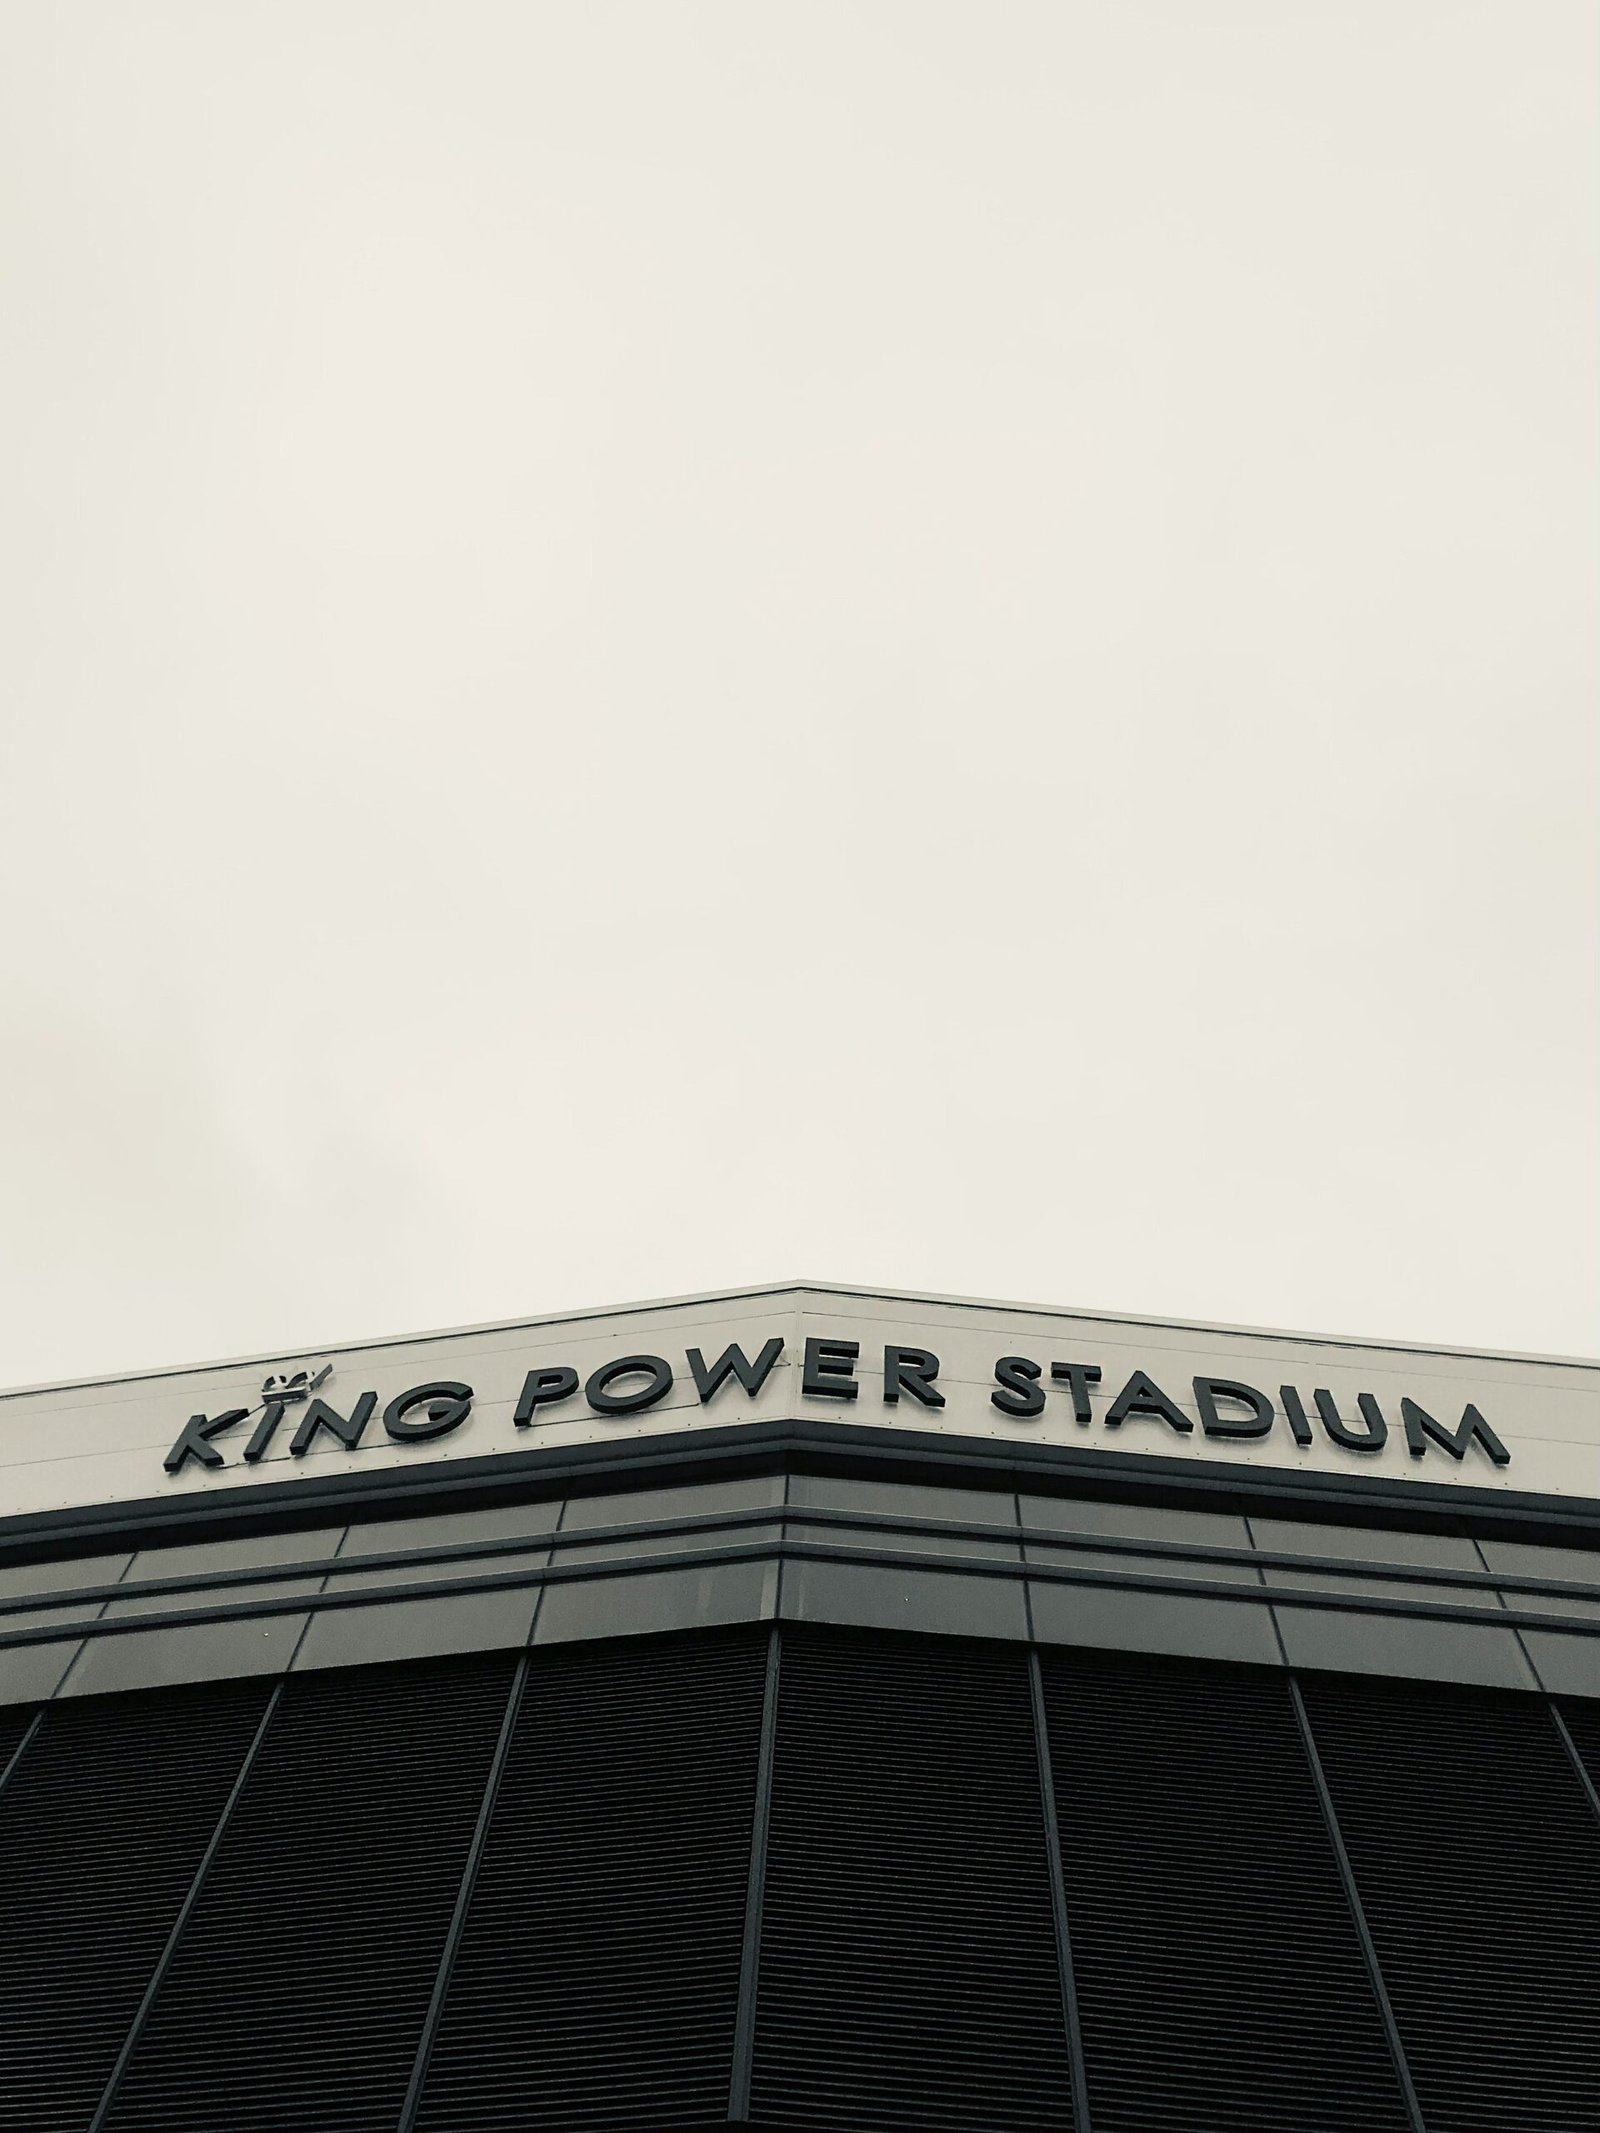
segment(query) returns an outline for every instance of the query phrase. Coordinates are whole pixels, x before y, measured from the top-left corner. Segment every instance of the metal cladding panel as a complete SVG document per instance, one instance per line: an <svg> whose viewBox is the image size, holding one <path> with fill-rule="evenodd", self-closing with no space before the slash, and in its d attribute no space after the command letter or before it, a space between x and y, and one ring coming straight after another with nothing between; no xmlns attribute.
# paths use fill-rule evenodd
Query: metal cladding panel
<svg viewBox="0 0 1600 2133"><path fill-rule="evenodd" d="M1600 2124L1600 1828L1543 1702L1494 1691L1313 1675L1303 1685L1313 1731L1430 2133L1566 2133Z"/></svg>
<svg viewBox="0 0 1600 2133"><path fill-rule="evenodd" d="M269 1691L258 1682L203 1689L166 1690L50 1708L0 1793L0 2121L10 2133L80 2133L88 2126L260 1721Z"/></svg>
<svg viewBox="0 0 1600 2133"><path fill-rule="evenodd" d="M1136 1456L1228 1470L1253 1479L1549 1495L1591 1508L1600 1487L1600 1364L1430 1349L806 1285L787 1286L423 1336L0 1395L0 1523L71 1525L119 1506L189 1518L227 1498L329 1504L349 1486L412 1489L420 1477L443 1484L485 1458L588 1465L617 1448L761 1424L813 1420L844 1440L866 1430L937 1439L1000 1456L1047 1454L1114 1473ZM458 1395L436 1417L420 1396L449 1387ZM718 1370L736 1347L745 1367L736 1377ZM303 1383L285 1405L285 1372Z"/></svg>
<svg viewBox="0 0 1600 2133"><path fill-rule="evenodd" d="M1407 2122L1399 2082L1285 1681L1251 1668L1052 1651L1042 1656L1045 1703L1090 2104L1096 2133L1255 2133L1404 2132Z"/></svg>
<svg viewBox="0 0 1600 2133"><path fill-rule="evenodd" d="M113 2133L262 2133L295 2127L326 2133L393 2133L399 2117L509 1690L514 1660L495 1656L296 1677L287 1682L109 2114Z"/></svg>
<svg viewBox="0 0 1600 2133"><path fill-rule="evenodd" d="M689 2126L727 2118L748 1887L768 1632L744 1629L557 1647L531 1661L418 2114L423 2133L487 2133L489 2129Z"/></svg>
<svg viewBox="0 0 1600 2133"><path fill-rule="evenodd" d="M986 2133L1071 2125L1070 2077L1027 1653L1009 1646L786 1628L783 1633L755 2034L752 2118L764 2125L827 2128L984 2128Z"/></svg>

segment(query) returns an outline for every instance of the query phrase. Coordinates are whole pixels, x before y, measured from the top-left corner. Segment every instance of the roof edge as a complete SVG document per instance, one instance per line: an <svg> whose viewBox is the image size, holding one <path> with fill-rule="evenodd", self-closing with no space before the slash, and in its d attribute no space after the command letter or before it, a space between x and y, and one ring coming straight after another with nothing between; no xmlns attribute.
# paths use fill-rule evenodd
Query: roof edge
<svg viewBox="0 0 1600 2133"><path fill-rule="evenodd" d="M58 1392L140 1382L156 1382L213 1371L233 1370L291 1360L438 1342L708 1304L815 1295L876 1299L888 1302L1014 1314L1343 1348L1592 1370L1600 1369L1600 1357L1587 1357L1254 1326L1108 1310L795 1278L750 1286L560 1310L531 1316L331 1342L313 1342L179 1364L44 1381L0 1390L0 1401Z"/></svg>

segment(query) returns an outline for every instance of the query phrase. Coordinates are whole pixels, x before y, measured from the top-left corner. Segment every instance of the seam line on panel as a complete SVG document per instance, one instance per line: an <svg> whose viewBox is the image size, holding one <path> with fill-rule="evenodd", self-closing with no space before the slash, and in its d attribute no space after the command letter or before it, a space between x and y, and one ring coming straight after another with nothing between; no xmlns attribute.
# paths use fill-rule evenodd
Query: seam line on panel
<svg viewBox="0 0 1600 2133"><path fill-rule="evenodd" d="M1503 1587L1497 1586L1496 1592L1499 1608L1511 1623L1513 1641L1536 1688L1548 1697L1548 1692L1543 1676L1535 1662L1512 1610ZM1467 1538L1486 1576L1494 1575L1477 1535L1468 1533Z"/></svg>
<svg viewBox="0 0 1600 2133"><path fill-rule="evenodd" d="M775 1625L783 1619L785 1571L789 1538L788 1512L791 1475L787 1460L782 1471L782 1485L778 1510L779 1545L777 1552L773 1618Z"/></svg>
<svg viewBox="0 0 1600 2133"><path fill-rule="evenodd" d="M525 1646L517 1658L498 1737L489 1768L478 1815L419 2038L407 2090L398 2121L397 2133L408 2133L415 2124L445 2004L503 1773L507 1763L529 1668L529 1653Z"/></svg>
<svg viewBox="0 0 1600 2133"><path fill-rule="evenodd" d="M1546 1703L1556 1731L1586 1796L1588 1803L1596 1818L1600 1821L1600 1795L1583 1761L1555 1697L1546 1697Z"/></svg>
<svg viewBox="0 0 1600 2133"><path fill-rule="evenodd" d="M1028 1652L1030 1692L1042 1804L1064 2020L1068 2050L1074 2133L1092 2133L1086 2065L1071 1949L1063 1864L1039 1650L1031 1646Z"/></svg>
<svg viewBox="0 0 1600 2133"><path fill-rule="evenodd" d="M1019 1561L1021 1565L1021 1578L1026 1641L1031 1648L1035 1642L1035 1632L1028 1558L1026 1542L1022 1538L1022 1517L1020 1505L1020 1490L1014 1490L1013 1502L1017 1520Z"/></svg>
<svg viewBox="0 0 1600 2133"><path fill-rule="evenodd" d="M306 1617L282 1670L284 1676L293 1671L317 1613L316 1601L326 1592L328 1584L328 1573L324 1572L316 1592L307 1596L309 1602ZM341 1531L333 1553L335 1559L340 1555L351 1530L347 1524Z"/></svg>
<svg viewBox="0 0 1600 2133"><path fill-rule="evenodd" d="M80 1636L78 1644L51 1693L52 1700L60 1697L70 1676L87 1646L88 1639Z"/></svg>
<svg viewBox="0 0 1600 2133"><path fill-rule="evenodd" d="M1281 1625L1276 1608L1268 1601L1267 1611L1281 1663L1287 1669L1290 1664ZM1256 1540L1250 1514L1241 1513L1248 1541L1253 1550L1256 1546ZM1257 1574L1265 1590L1265 1576L1258 1566Z"/></svg>
<svg viewBox="0 0 1600 2133"><path fill-rule="evenodd" d="M1319 1754L1297 1675L1291 1671L1288 1678L1291 1703L1350 1911L1379 2010L1412 2133L1427 2133L1396 2019Z"/></svg>
<svg viewBox="0 0 1600 2133"><path fill-rule="evenodd" d="M250 1743L119 2052L86 2133L101 2133L121 2082L134 2055L175 1954L186 1925L198 1901L211 1866L282 1697L282 1678L274 1682Z"/></svg>
<svg viewBox="0 0 1600 2133"><path fill-rule="evenodd" d="M0 1792L2 1792L19 1767L27 1750L34 1740L44 1717L44 1707L40 1706L34 1713L20 1740L0 1773Z"/></svg>
<svg viewBox="0 0 1600 2133"><path fill-rule="evenodd" d="M781 1629L775 1620L768 1635L761 1727L751 1839L751 1848L727 2116L735 2124L748 2123L751 2105L756 2002L758 1983L776 1734L778 1689L781 1660Z"/></svg>
<svg viewBox="0 0 1600 2133"><path fill-rule="evenodd" d="M88 1648L90 1638L84 1637L80 1641L51 1692L52 1700L61 1696L74 1670ZM135 1549L130 1551L114 1584L119 1587L125 1582L139 1551ZM91 1621L98 1622L106 1618L111 1599L107 1596L95 1609Z"/></svg>
<svg viewBox="0 0 1600 2133"><path fill-rule="evenodd" d="M541 1582L536 1586L534 1603L524 1648L528 1649L533 1646L547 1586ZM570 1500L564 1496L559 1506L552 1535L552 1543L562 1529ZM553 1546L547 1553L547 1564L553 1560Z"/></svg>

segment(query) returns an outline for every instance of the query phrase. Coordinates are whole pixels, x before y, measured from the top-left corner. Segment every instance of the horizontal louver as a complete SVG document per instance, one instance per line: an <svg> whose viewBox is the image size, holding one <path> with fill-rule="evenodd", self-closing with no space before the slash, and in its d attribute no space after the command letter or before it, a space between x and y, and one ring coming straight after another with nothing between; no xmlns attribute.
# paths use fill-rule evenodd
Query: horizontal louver
<svg viewBox="0 0 1600 2133"><path fill-rule="evenodd" d="M394 2133L504 1711L514 1663L509 1654L482 1658L296 1676L288 1681L188 1922L132 2062L119 2087L109 2125L125 2133Z"/></svg>
<svg viewBox="0 0 1600 2133"><path fill-rule="evenodd" d="M88 2126L259 1722L268 1691L250 1684L166 1691L52 1705L0 1795L0 2124L10 2133L80 2133Z"/></svg>
<svg viewBox="0 0 1600 2133"><path fill-rule="evenodd" d="M755 2038L753 2116L760 2124L841 2129L1064 2128L1071 2123L1069 2074L1027 1656L1020 1647L784 1630Z"/></svg>
<svg viewBox="0 0 1600 2133"><path fill-rule="evenodd" d="M1096 2133L1331 2133L1406 2128L1406 2111L1285 1681L1268 1671L1053 1651L1042 1656L1046 1707L1091 2114Z"/></svg>
<svg viewBox="0 0 1600 2133"><path fill-rule="evenodd" d="M568 1646L536 1657L530 1669L423 2097L419 2125L436 2133L481 2133L481 2129L676 2127L726 2119L748 1878L768 1632L755 1630Z"/></svg>
<svg viewBox="0 0 1600 2133"><path fill-rule="evenodd" d="M1312 1727L1381 1964L1429 2133L1570 2133L1600 2125L1600 1833L1543 1702L1533 1697L1419 1683L1313 1675L1303 1683Z"/></svg>

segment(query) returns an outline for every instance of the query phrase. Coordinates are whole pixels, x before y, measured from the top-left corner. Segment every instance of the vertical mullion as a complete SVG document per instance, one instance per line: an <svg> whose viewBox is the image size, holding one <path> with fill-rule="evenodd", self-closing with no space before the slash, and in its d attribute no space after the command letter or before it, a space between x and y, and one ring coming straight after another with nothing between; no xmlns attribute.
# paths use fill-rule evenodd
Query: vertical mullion
<svg viewBox="0 0 1600 2133"><path fill-rule="evenodd" d="M36 1736L45 1714L42 1705L34 1713L22 1737L0 1773L0 1791L2 1791L20 1765L27 1750Z"/></svg>
<svg viewBox="0 0 1600 2133"><path fill-rule="evenodd" d="M755 2019L777 1718L777 1706L782 1634L775 1620L769 1632L751 1840L751 1849L728 2106L728 2120L739 2125L748 2121L751 2107Z"/></svg>
<svg viewBox="0 0 1600 2133"><path fill-rule="evenodd" d="M1290 1698L1348 1904L1385 2031L1412 2133L1427 2133L1410 2072L1398 2026L1320 1758L1297 1676L1288 1674Z"/></svg>
<svg viewBox="0 0 1600 2133"><path fill-rule="evenodd" d="M446 1936L398 2123L397 2133L410 2133L416 2122L426 2077L449 1988L502 1777L509 1754L529 1666L529 1650L522 1649L515 1667L499 1734L486 1779L479 1812L463 1869L454 1910Z"/></svg>
<svg viewBox="0 0 1600 2133"><path fill-rule="evenodd" d="M1042 1803L1064 2021L1068 2047L1074 2133L1092 2133L1086 2067L1071 1950L1063 1866L1039 1651L1031 1645L1028 1652L1030 1690Z"/></svg>
<svg viewBox="0 0 1600 2133"><path fill-rule="evenodd" d="M1562 1714L1554 1698L1546 1698L1546 1704L1555 1728L1592 1811L1600 1820L1600 1797Z"/></svg>
<svg viewBox="0 0 1600 2133"><path fill-rule="evenodd" d="M281 1698L284 1680L280 1675L274 1685L234 1781L125 2038L86 2133L101 2133L119 2086L136 2049L189 1918L197 1902L233 1812L242 1793Z"/></svg>

